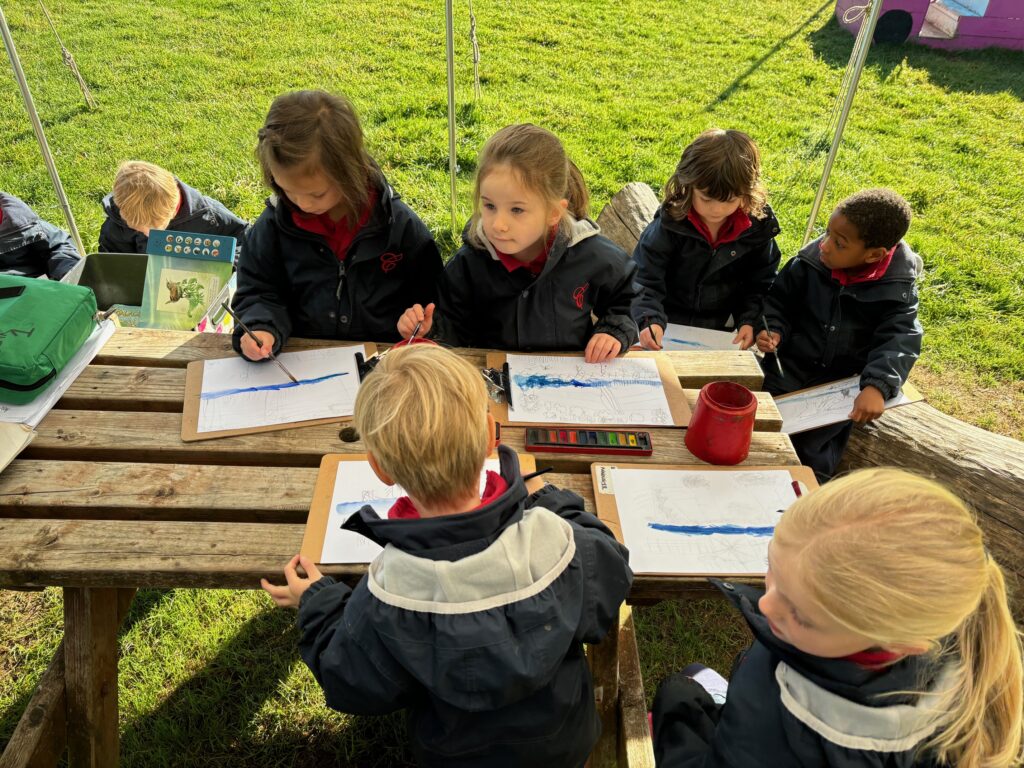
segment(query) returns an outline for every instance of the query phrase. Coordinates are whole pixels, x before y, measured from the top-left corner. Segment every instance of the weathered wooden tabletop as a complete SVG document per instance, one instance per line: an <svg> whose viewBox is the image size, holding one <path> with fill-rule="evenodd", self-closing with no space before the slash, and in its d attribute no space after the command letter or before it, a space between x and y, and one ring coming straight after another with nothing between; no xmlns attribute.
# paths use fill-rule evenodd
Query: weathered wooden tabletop
<svg viewBox="0 0 1024 768"><path fill-rule="evenodd" d="M299 550L320 457L326 453L363 453L362 442L345 442L340 434L345 424L331 424L189 443L180 441L186 367L190 361L232 356L229 338L220 335L121 328L41 424L34 442L0 475L0 587L64 586L67 738L72 766L117 764L116 641L118 618L136 587L258 588L260 577L279 577L284 563ZM759 366L752 354L739 352L668 352L692 407L700 386L712 380L732 380L757 391L763 382ZM748 464L782 465L799 463L770 396L759 392L757 417ZM593 511L593 492L588 469L595 457L582 454L538 455L539 465L555 467L548 481L578 492ZM632 598L677 597L707 589L701 579L638 576ZM684 446L682 429L651 429L654 455L640 463L701 464ZM522 452L524 428L503 427L502 443ZM352 580L365 572L365 566L328 566L322 570ZM487 350L459 350L461 354L483 368ZM334 342L293 340L288 351L330 345Z"/></svg>

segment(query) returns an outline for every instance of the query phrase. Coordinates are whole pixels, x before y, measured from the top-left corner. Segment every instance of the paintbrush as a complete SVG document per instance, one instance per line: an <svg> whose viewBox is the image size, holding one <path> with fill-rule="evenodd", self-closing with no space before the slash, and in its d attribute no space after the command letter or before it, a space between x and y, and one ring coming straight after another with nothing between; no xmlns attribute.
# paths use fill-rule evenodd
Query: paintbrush
<svg viewBox="0 0 1024 768"><path fill-rule="evenodd" d="M773 350L780 377L781 376L784 377L783 369L781 363L777 349ZM771 332L768 325L766 318L764 314L762 314L762 320L765 330L768 335L769 340L771 340Z"/></svg>
<svg viewBox="0 0 1024 768"><path fill-rule="evenodd" d="M238 325L256 344L258 348L263 349L263 341L256 336L240 319L229 307L226 302L222 302L222 307L234 320ZM292 382L298 384L299 382L277 358L272 351L268 357L273 362L282 370Z"/></svg>
<svg viewBox="0 0 1024 768"><path fill-rule="evenodd" d="M412 342L416 338L423 323L421 319L416 325L413 330L407 342Z"/></svg>

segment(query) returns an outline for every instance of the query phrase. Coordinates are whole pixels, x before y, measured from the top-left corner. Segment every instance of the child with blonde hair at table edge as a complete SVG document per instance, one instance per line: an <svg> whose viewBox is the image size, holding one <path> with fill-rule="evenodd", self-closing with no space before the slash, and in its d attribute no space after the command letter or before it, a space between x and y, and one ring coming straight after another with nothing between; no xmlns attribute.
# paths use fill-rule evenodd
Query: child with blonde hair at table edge
<svg viewBox="0 0 1024 768"><path fill-rule="evenodd" d="M665 186L665 199L637 243L633 253L643 294L633 303L632 314L640 327L640 343L645 349L660 350L667 322L718 330L735 330L733 342L741 349L752 347L763 300L774 280L781 254L774 240L781 227L766 200L759 149L751 137L741 131L712 129L701 134L685 148L674 173Z"/></svg>
<svg viewBox="0 0 1024 768"><path fill-rule="evenodd" d="M614 624L632 581L627 552L603 524L585 510L580 496L520 475L517 455L504 445L498 449L500 472L488 471L481 493L481 471L496 442L485 386L478 370L449 350L433 345L418 345L391 350L360 386L355 406L355 425L365 443L371 468L384 484L399 483L405 492L383 520L367 505L341 525L386 546L354 589L323 576L308 558L297 556L285 567L286 587L261 582L279 606L299 606L300 654L324 690L328 706L347 713L370 715L407 709L413 750L422 766L462 766L576 768L583 765L600 732L593 687L582 643L598 643Z"/></svg>
<svg viewBox="0 0 1024 768"><path fill-rule="evenodd" d="M584 350L587 362L603 362L627 350L638 340L638 330L630 315L630 306L639 288L634 282L636 267L626 253L600 233L598 226L588 219L589 197L583 177L554 134L533 124L510 125L492 136L481 151L474 191L474 212L463 233L463 245L451 259L438 283L438 306L414 304L398 321L399 334L407 338L421 322L419 333L453 345L525 351Z"/></svg>
<svg viewBox="0 0 1024 768"><path fill-rule="evenodd" d="M443 267L434 239L420 219L401 199L365 148L362 129L353 105L342 96L317 90L284 93L273 100L259 135L256 152L266 185L274 192L249 233L237 269L237 289L231 305L242 321L261 340L261 347L237 325L233 337L234 349L249 360L261 360L278 351L292 337L391 342L399 341L394 322L411 303L434 300L436 279Z"/></svg>
<svg viewBox="0 0 1024 768"><path fill-rule="evenodd" d="M736 661L728 686L711 670L694 666L662 682L655 700L652 722L658 768L759 768L763 766L831 766L835 768L1008 768L1022 764L1022 638L1010 612L1003 571L987 551L977 522L959 499L934 481L896 469L867 469L839 478L795 502L781 517L769 547L766 590L720 581L717 585L742 614L754 636L754 642Z"/></svg>

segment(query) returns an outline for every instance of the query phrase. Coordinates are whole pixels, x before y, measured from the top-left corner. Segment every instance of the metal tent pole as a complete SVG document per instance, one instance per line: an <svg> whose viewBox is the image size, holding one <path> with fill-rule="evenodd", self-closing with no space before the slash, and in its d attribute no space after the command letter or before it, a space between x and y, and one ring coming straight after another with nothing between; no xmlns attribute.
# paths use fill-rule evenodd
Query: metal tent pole
<svg viewBox="0 0 1024 768"><path fill-rule="evenodd" d="M822 177L816 194L803 240L803 246L810 241L814 226L825 192L833 164L837 154L845 126L858 85L859 80L871 43L883 0L871 0L871 6L862 24L851 60L853 68L833 139L825 164Z"/></svg>
<svg viewBox="0 0 1024 768"><path fill-rule="evenodd" d="M86 253L57 170L55 165L20 62L2 7L0 5L0 30L27 110L48 171L62 209L72 237L79 252L84 257Z"/></svg>
<svg viewBox="0 0 1024 768"><path fill-rule="evenodd" d="M456 207L456 175L457 171L456 150L454 57L453 0L446 0L445 8L446 16L447 77L449 160L450 188L451 198L451 226L453 234L458 232L458 227Z"/></svg>

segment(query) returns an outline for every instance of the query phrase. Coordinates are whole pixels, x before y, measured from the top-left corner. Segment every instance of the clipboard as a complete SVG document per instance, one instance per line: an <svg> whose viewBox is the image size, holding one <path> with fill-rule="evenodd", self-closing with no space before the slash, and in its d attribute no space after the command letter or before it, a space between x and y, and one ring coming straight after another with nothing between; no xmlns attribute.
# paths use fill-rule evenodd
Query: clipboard
<svg viewBox="0 0 1024 768"><path fill-rule="evenodd" d="M339 464L346 462L366 462L366 454L327 454L322 457L315 485L302 543L300 553L319 565L322 556L327 529L331 514L330 506L333 499L335 483L337 477ZM529 474L536 470L535 456L518 453L521 474ZM487 459L497 458L498 454L496 450Z"/></svg>
<svg viewBox="0 0 1024 768"><path fill-rule="evenodd" d="M499 402L492 397L489 402L489 411L498 423L512 427L545 426L557 425L596 429L650 427L687 427L691 417L691 410L673 365L664 353L655 351L629 351L623 357L628 359L643 358L651 358L655 359L672 420L671 424L608 423L592 424L561 423L555 421L533 422L510 421L506 396ZM487 354L486 361L488 368L492 373L484 372L484 377L491 381L491 387L499 387L506 391L508 386L507 352L492 352ZM556 354L536 353L532 356L568 358L583 358L585 354L581 353ZM500 382L495 380L502 376L502 370L507 380Z"/></svg>
<svg viewBox="0 0 1024 768"><path fill-rule="evenodd" d="M663 471L668 470L742 472L757 471L788 471L792 480L800 483L802 495L811 492L819 487L812 468L799 465L752 466L661 465L600 462L592 464L591 471L594 490L595 506L598 518L613 532L617 540L628 547L623 537L613 482L609 471L616 469L625 469L647 471ZM660 571L646 575L676 577L752 577L763 576L763 573L733 573L729 572L705 573L679 571L672 573Z"/></svg>
<svg viewBox="0 0 1024 768"><path fill-rule="evenodd" d="M782 432L786 434L797 434L831 424L840 423L849 419L823 420L819 423L797 429L788 430L785 423L785 415L783 408L789 399L810 393L826 390L844 382L849 382L849 386L859 386L859 376L852 376L847 378L797 390L773 397L784 419L782 428ZM885 411L923 401L924 397L922 393L908 381L903 384L899 395L887 401L884 407Z"/></svg>
<svg viewBox="0 0 1024 768"><path fill-rule="evenodd" d="M204 368L206 360L191 361L187 367L181 435L182 442L190 442L289 429L293 428L349 421L353 416L337 416L299 421L215 431L198 432L198 426ZM372 357L377 351L376 345L371 342L360 342L356 344L338 344L339 349L350 346L364 346L367 357Z"/></svg>

